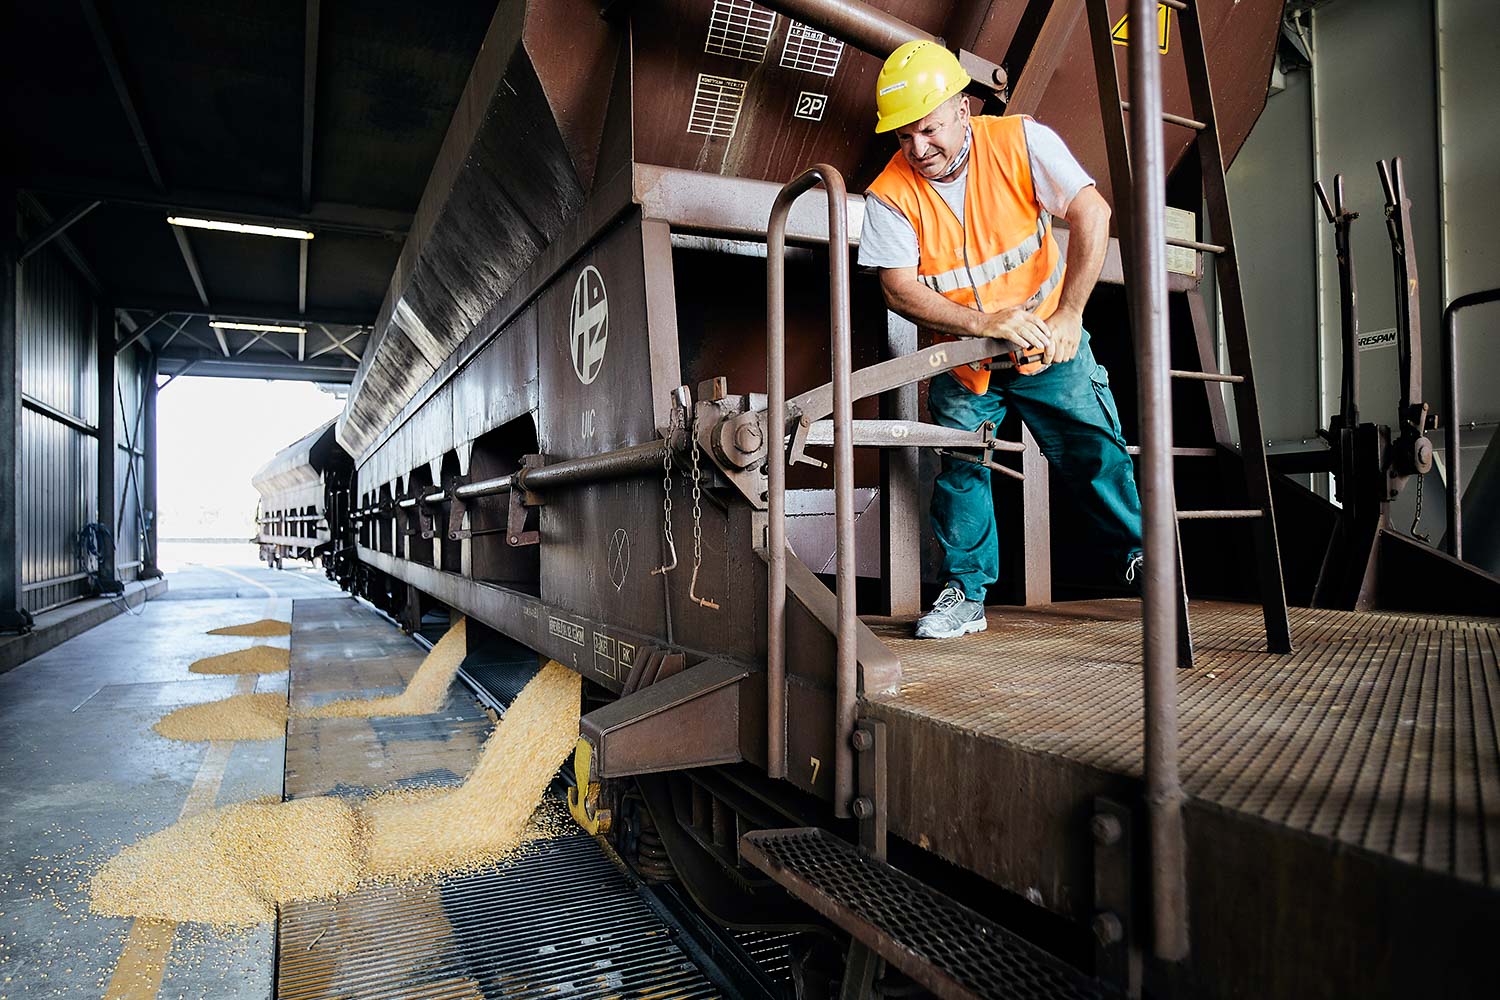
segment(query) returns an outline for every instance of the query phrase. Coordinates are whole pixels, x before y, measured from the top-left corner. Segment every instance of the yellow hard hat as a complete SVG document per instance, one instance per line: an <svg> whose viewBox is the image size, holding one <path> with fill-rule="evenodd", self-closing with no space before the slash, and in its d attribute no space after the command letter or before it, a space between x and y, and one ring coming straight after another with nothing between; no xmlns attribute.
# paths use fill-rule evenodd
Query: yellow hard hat
<svg viewBox="0 0 1500 1000"><path fill-rule="evenodd" d="M902 44L886 60L876 80L877 133L885 133L922 119L945 101L961 92L971 81L953 54L941 45L927 40L916 40Z"/></svg>

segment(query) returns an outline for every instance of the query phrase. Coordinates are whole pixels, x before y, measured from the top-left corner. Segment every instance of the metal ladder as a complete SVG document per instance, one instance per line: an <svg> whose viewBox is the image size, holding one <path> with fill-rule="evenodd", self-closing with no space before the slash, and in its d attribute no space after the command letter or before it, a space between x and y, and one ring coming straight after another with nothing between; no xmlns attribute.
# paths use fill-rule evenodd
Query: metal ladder
<svg viewBox="0 0 1500 1000"><path fill-rule="evenodd" d="M1192 130L1201 168L1209 225L1218 244L1168 237L1165 243L1213 256L1232 374L1219 372L1200 297L1192 300L1198 359L1196 370L1171 369L1171 378L1202 382L1208 395L1217 443L1225 449L1231 447L1216 385L1232 384L1248 506L1242 509L1175 510L1177 526L1179 667L1192 667L1193 654L1185 578L1181 566L1181 522L1208 520L1248 520L1253 522L1258 576L1268 647L1272 652L1289 653L1292 647L1269 479L1229 205L1222 152L1197 0L1159 0L1161 6L1178 12L1183 55L1192 103L1192 118L1166 112L1161 115L1164 124ZM1124 116L1131 105L1121 99L1107 0L1086 0L1089 26L1112 189L1117 202L1132 189L1131 156L1127 143ZM1126 293L1134 286L1129 212L1117 212ZM1213 449L1172 448L1173 457L1207 457ZM1134 26L1133 45L1152 36L1143 26ZM1147 164L1147 169L1163 169L1165 164Z"/></svg>

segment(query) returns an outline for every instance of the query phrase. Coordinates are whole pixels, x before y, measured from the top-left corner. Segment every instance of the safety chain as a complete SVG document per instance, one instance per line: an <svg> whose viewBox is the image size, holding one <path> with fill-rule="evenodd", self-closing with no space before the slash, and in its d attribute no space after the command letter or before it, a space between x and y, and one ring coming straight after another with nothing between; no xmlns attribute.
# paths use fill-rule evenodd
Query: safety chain
<svg viewBox="0 0 1500 1000"><path fill-rule="evenodd" d="M663 489L664 493L663 506L663 533L665 550L668 555L668 561L652 571L650 575L662 575L675 569L678 561L675 546L672 522L673 502L672 498L673 486L672 478L673 456L672 442L669 435L663 454Z"/></svg>
<svg viewBox="0 0 1500 1000"><path fill-rule="evenodd" d="M701 495L700 450L696 432L696 413L689 429L691 452L693 543L693 572L690 584L690 598L702 607L718 610L721 606L708 598L696 596L696 582L702 561L701 526Z"/></svg>
<svg viewBox="0 0 1500 1000"><path fill-rule="evenodd" d="M1422 517L1423 495L1423 485L1426 475L1417 474L1416 501L1414 517L1408 533L1414 538L1427 544L1432 544L1430 535L1424 532L1419 532L1418 527Z"/></svg>

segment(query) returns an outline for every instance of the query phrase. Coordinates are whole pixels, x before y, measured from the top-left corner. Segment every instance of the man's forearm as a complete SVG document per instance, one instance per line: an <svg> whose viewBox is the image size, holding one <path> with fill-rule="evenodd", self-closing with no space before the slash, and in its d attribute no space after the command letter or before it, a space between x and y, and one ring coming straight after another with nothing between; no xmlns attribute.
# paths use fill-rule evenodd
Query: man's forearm
<svg viewBox="0 0 1500 1000"><path fill-rule="evenodd" d="M1068 219L1069 235L1066 253L1066 273L1058 307L1058 311L1070 311L1081 314L1098 280L1107 251L1110 213L1101 196L1088 210L1071 213Z"/></svg>
<svg viewBox="0 0 1500 1000"><path fill-rule="evenodd" d="M985 318L983 313L960 305L918 282L906 282L899 284L890 284L883 287L887 304L890 309L918 326L948 335L973 337L980 335Z"/></svg>

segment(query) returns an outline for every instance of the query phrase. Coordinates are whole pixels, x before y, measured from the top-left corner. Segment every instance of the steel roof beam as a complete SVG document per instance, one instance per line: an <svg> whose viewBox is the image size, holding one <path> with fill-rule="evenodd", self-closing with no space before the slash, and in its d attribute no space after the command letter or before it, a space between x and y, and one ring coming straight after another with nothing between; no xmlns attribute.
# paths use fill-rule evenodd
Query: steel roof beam
<svg viewBox="0 0 1500 1000"><path fill-rule="evenodd" d="M139 311L166 312L240 320L294 324L306 322L321 323L333 326L371 326L376 318L373 311L332 308L311 308L304 316L284 302L262 302L216 298L211 309L204 307L192 297L122 292L115 298L120 307Z"/></svg>
<svg viewBox="0 0 1500 1000"><path fill-rule="evenodd" d="M254 378L302 378L307 380L346 383L352 380L357 368L347 363L311 362L298 363L294 361L258 357L254 360L243 358L226 359L212 352L197 353L186 351L173 351L159 356L159 370L164 374L179 374L188 367L192 367L196 374Z"/></svg>
<svg viewBox="0 0 1500 1000"><path fill-rule="evenodd" d="M102 291L102 285L87 261L72 242L66 235L59 234L53 240L90 287L96 294ZM26 191L17 192L16 199L22 209L33 216L45 228L53 225L52 217L35 197Z"/></svg>
<svg viewBox="0 0 1500 1000"><path fill-rule="evenodd" d="M209 300L198 263L187 234L181 226L172 226L171 229L180 249L185 264L188 270L201 304L206 310L209 306Z"/></svg>
<svg viewBox="0 0 1500 1000"><path fill-rule="evenodd" d="M94 0L81 0L82 9L119 101L123 109L148 172L156 188L165 189L165 183L145 132L143 124L137 109L138 104L131 86L122 69L113 41Z"/></svg>
<svg viewBox="0 0 1500 1000"><path fill-rule="evenodd" d="M300 206L281 200L254 195L184 189L161 191L142 184L116 178L73 176L52 173L19 179L18 188L183 214L203 215L235 221L303 228L399 241L404 239L412 221L412 212L334 202L313 202L305 212Z"/></svg>
<svg viewBox="0 0 1500 1000"><path fill-rule="evenodd" d="M85 200L68 212L54 221L25 244L21 250L19 259L23 261L53 240L63 235L65 231L103 202L96 200Z"/></svg>
<svg viewBox="0 0 1500 1000"><path fill-rule="evenodd" d="M120 310L121 323L131 330L131 336L117 345L115 349L117 354L126 350L142 339L157 325L163 322L168 314L163 313L153 318L146 324L140 327L133 327L133 321L128 322L129 314Z"/></svg>
<svg viewBox="0 0 1500 1000"><path fill-rule="evenodd" d="M362 359L345 345L358 337L362 331L356 330L350 333L341 339L336 337L323 324L318 324L320 330L328 337L331 344L311 354L312 359L337 349L341 351L358 364Z"/></svg>
<svg viewBox="0 0 1500 1000"><path fill-rule="evenodd" d="M301 200L304 211L311 205L315 115L319 38L320 0L307 0L305 10L304 67L301 186ZM304 248L304 271L305 275L305 252Z"/></svg>
<svg viewBox="0 0 1500 1000"><path fill-rule="evenodd" d="M298 311L299 315L306 313L306 301L309 246L310 241L301 240L299 248L298 287Z"/></svg>

